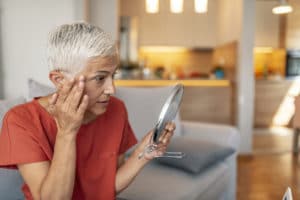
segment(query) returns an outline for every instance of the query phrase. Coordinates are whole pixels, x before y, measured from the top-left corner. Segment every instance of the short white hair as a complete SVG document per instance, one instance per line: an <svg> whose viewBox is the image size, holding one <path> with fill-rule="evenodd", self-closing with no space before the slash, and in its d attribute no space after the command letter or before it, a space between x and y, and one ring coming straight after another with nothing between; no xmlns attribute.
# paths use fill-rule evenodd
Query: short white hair
<svg viewBox="0 0 300 200"><path fill-rule="evenodd" d="M50 71L54 70L58 70L73 75L81 70L85 65L89 58L101 56L100 57L112 56L117 54L117 50L115 42L111 37L100 28L96 26L82 22L78 23L66 24L60 26L50 33L48 41L47 50L48 63Z"/></svg>

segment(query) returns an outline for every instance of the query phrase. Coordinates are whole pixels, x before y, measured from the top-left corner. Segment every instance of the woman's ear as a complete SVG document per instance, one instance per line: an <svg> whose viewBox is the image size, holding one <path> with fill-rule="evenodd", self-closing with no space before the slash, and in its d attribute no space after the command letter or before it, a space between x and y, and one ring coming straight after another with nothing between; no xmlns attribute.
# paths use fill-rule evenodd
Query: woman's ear
<svg viewBox="0 0 300 200"><path fill-rule="evenodd" d="M63 73L60 72L62 71L53 70L55 71L51 71L49 74L49 78L55 86L57 88L58 88L63 84L65 77Z"/></svg>

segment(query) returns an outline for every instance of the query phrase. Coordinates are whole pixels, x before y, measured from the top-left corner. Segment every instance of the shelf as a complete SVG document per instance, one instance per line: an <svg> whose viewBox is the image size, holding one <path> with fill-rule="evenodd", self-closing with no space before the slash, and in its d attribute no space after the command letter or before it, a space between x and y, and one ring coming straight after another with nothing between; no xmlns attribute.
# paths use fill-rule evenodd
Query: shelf
<svg viewBox="0 0 300 200"><path fill-rule="evenodd" d="M175 85L176 83L180 83L184 85L184 86L193 87L200 87L198 86L207 87L227 87L231 85L230 81L228 80L115 80L115 85L118 86L123 86L142 87L147 87L164 86Z"/></svg>

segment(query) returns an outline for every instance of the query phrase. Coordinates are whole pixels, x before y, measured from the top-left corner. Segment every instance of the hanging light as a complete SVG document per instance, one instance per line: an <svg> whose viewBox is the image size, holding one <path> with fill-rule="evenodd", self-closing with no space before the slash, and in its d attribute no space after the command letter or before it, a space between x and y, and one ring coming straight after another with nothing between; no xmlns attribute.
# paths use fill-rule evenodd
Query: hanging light
<svg viewBox="0 0 300 200"><path fill-rule="evenodd" d="M158 13L159 9L159 0L146 0L146 12L149 13Z"/></svg>
<svg viewBox="0 0 300 200"><path fill-rule="evenodd" d="M172 13L182 13L183 11L183 0L170 0L170 9Z"/></svg>
<svg viewBox="0 0 300 200"><path fill-rule="evenodd" d="M293 11L293 8L285 1L287 0L279 0L280 4L273 8L272 10L273 14L285 14L289 13Z"/></svg>
<svg viewBox="0 0 300 200"><path fill-rule="evenodd" d="M208 0L194 0L194 4L195 4L194 6L196 14L197 13L206 13L207 11Z"/></svg>

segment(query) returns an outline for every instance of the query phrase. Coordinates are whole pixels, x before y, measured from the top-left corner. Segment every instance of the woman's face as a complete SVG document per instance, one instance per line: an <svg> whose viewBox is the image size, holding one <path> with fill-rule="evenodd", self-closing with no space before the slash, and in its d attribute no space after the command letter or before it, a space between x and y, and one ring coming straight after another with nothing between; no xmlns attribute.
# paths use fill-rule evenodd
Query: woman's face
<svg viewBox="0 0 300 200"><path fill-rule="evenodd" d="M89 104L87 110L87 114L97 115L101 115L106 111L111 95L115 93L115 89L114 82L113 78L117 68L118 63L118 59L117 54L113 56L101 57L96 57L89 60L86 66L78 75L78 77L82 74L85 78L85 86L84 93L88 95L89 99Z"/></svg>

